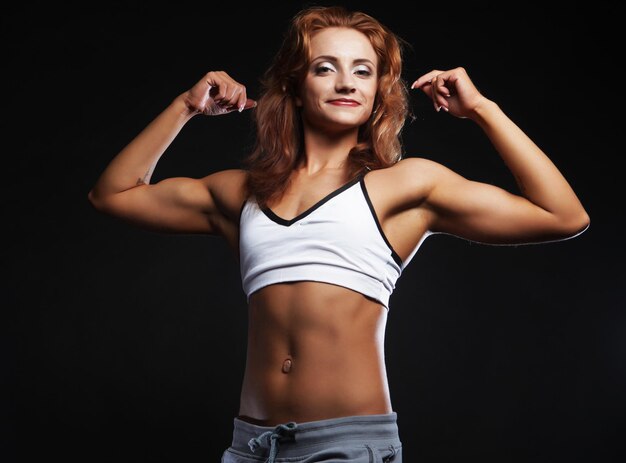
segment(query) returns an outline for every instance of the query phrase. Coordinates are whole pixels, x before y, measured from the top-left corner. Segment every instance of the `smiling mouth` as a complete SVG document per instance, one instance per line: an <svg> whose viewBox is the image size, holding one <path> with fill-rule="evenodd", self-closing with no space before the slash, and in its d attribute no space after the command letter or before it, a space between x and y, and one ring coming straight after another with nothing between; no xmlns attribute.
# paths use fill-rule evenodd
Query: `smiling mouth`
<svg viewBox="0 0 626 463"><path fill-rule="evenodd" d="M331 100L330 99L329 104L340 106L352 106L352 107L361 105L357 101L349 99L337 99L335 100Z"/></svg>

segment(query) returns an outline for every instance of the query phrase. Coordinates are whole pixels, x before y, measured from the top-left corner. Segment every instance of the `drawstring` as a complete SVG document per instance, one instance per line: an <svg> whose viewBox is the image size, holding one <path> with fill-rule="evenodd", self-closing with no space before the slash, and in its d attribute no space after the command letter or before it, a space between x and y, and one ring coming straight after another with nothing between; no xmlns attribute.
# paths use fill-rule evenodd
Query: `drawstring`
<svg viewBox="0 0 626 463"><path fill-rule="evenodd" d="M384 461L384 463L390 462L395 459L396 453L397 453L395 448L391 445L389 445L388 449L392 452Z"/></svg>
<svg viewBox="0 0 626 463"><path fill-rule="evenodd" d="M269 447L270 450L268 460L267 458L266 463L274 463L278 452L280 438L285 436L281 433L285 432L292 436L298 425L294 422L290 422L285 424L280 424L270 431L266 431L257 437L249 440L248 444L252 452L254 452L260 447Z"/></svg>

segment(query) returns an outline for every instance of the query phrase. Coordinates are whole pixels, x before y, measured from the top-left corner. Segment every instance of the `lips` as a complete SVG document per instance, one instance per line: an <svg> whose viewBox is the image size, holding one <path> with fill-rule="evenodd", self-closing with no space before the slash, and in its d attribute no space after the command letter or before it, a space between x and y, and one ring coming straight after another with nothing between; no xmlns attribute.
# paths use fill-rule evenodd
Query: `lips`
<svg viewBox="0 0 626 463"><path fill-rule="evenodd" d="M328 103L333 105L355 107L360 105L360 103L355 100L342 98L340 99L329 100Z"/></svg>

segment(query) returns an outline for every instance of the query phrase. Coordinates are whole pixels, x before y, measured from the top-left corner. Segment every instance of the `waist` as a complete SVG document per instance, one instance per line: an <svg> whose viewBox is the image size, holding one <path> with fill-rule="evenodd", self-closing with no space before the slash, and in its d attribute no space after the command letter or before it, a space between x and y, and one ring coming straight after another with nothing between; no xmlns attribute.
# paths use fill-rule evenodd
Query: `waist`
<svg viewBox="0 0 626 463"><path fill-rule="evenodd" d="M344 288L307 282L286 285L277 285L264 289L249 307L249 331L246 364L241 395L240 414L264 421L268 425L296 419L308 421L333 417L339 415L353 415L386 413L391 410L384 363L384 333L387 310L379 304Z"/></svg>
<svg viewBox="0 0 626 463"><path fill-rule="evenodd" d="M301 422L297 422L287 430L272 426L260 426L246 421L238 417L234 419L234 429L231 449L258 457L266 457L269 453L269 446L261 446L252 453L249 444L251 439L260 438L264 433L275 432L281 434L279 441L279 458L300 457L325 450L333 447L344 448L352 444L357 445L365 445L374 447L400 446L396 412L391 412L383 414L345 416L329 419Z"/></svg>

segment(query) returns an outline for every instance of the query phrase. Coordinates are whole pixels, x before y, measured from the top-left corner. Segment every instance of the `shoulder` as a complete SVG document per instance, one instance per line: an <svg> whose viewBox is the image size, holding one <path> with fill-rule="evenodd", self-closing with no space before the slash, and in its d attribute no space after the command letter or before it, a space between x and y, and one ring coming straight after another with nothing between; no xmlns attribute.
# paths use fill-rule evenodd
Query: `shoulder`
<svg viewBox="0 0 626 463"><path fill-rule="evenodd" d="M409 157L401 160L389 167L370 171L366 174L365 182L368 192L379 200L379 203L384 204L391 210L403 210L423 204L438 184L444 184L453 172L438 162L419 157Z"/></svg>
<svg viewBox="0 0 626 463"><path fill-rule="evenodd" d="M223 214L233 219L237 218L241 207L247 196L247 185L248 171L241 169L227 169L207 175L199 180L209 193L217 209Z"/></svg>
<svg viewBox="0 0 626 463"><path fill-rule="evenodd" d="M394 169L395 175L402 176L420 177L430 175L439 175L444 171L448 169L445 166L435 161L421 157L408 157L402 159L389 169Z"/></svg>
<svg viewBox="0 0 626 463"><path fill-rule="evenodd" d="M225 188L233 192L245 187L248 175L248 171L241 169L224 169L226 170L217 171L199 179L206 187L212 190L221 190Z"/></svg>
<svg viewBox="0 0 626 463"><path fill-rule="evenodd" d="M395 164L389 167L375 170L368 173L368 179L373 186L385 187L389 187L393 185L395 189L414 188L418 187L423 188L429 188L435 185L437 181L449 171L446 167L439 163L425 158L417 157L410 157L402 159Z"/></svg>

